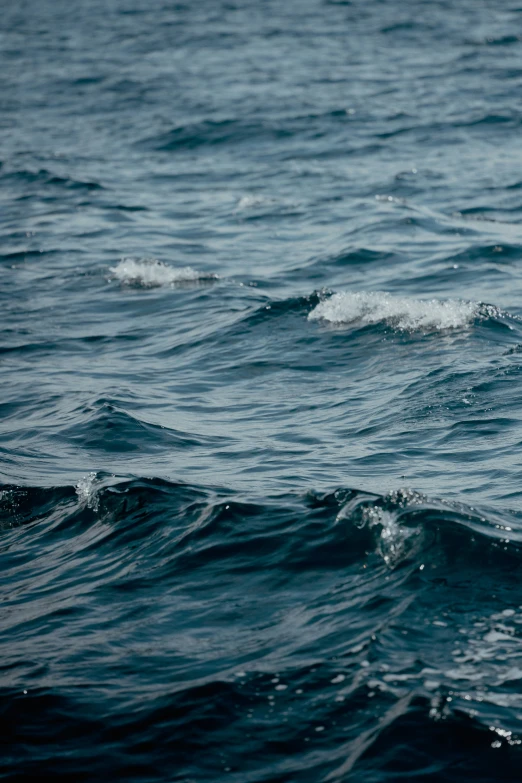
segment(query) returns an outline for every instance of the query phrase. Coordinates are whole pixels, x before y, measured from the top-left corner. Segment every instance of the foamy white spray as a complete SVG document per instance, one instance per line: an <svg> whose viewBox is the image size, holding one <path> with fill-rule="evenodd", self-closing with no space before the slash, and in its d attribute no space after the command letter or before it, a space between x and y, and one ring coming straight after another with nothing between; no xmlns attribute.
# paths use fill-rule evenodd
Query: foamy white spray
<svg viewBox="0 0 522 783"><path fill-rule="evenodd" d="M415 545L421 544L421 529L404 526L399 523L397 513L374 506L364 510L363 520L369 527L380 526L380 534L377 546L377 550L387 565L393 568L413 552Z"/></svg>
<svg viewBox="0 0 522 783"><path fill-rule="evenodd" d="M266 197L250 194L242 197L239 200L236 208L238 211L258 208L266 205L267 204L272 203Z"/></svg>
<svg viewBox="0 0 522 783"><path fill-rule="evenodd" d="M190 267L174 267L154 259L143 259L137 260L129 258L124 258L115 267L111 267L110 270L114 278L127 285L137 285L145 287L153 287L170 286L187 282L216 279L217 275L200 272Z"/></svg>
<svg viewBox="0 0 522 783"><path fill-rule="evenodd" d="M377 551L389 567L393 568L405 559L413 555L423 546L424 532L422 526L416 527L401 524L400 520L402 511L413 506L418 506L427 502L427 497L413 490L403 488L391 492L382 499L389 509L373 502L367 505L365 500L362 504L357 498L353 498L340 508L336 518L336 523L348 521L361 529L365 527L374 528L378 531L377 542Z"/></svg>
<svg viewBox="0 0 522 783"><path fill-rule="evenodd" d="M322 320L339 324L359 322L363 324L372 324L384 322L395 328L406 331L425 330L441 330L468 326L480 313L479 305L475 303L455 300L421 300L394 296L385 292L342 292L335 294L319 303L309 314L309 320Z"/></svg>
<svg viewBox="0 0 522 783"><path fill-rule="evenodd" d="M97 476L96 472L91 472L80 479L76 485L75 489L78 497L78 501L82 506L86 506L94 511L98 511L98 499L96 494L95 483Z"/></svg>

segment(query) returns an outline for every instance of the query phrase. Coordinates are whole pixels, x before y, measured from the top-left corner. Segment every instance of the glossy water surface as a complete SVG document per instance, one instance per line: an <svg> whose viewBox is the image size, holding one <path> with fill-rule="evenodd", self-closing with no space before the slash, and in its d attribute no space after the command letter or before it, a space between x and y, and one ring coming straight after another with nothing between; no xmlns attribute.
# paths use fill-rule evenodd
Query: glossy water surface
<svg viewBox="0 0 522 783"><path fill-rule="evenodd" d="M159 781L255 783L519 781L522 764L522 302L522 7L514 0L304 0L300 2L125 0L4 0L0 22L0 340L2 391L0 402L1 780Z"/></svg>

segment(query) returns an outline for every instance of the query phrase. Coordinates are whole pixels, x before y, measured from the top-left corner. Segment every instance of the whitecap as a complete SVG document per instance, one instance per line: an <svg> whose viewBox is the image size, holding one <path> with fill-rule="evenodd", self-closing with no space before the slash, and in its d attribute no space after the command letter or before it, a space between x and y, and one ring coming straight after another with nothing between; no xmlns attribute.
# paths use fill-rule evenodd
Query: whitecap
<svg viewBox="0 0 522 783"><path fill-rule="evenodd" d="M140 259L124 258L114 267L109 268L114 278L127 285L136 285L149 288L154 287L170 286L195 281L216 279L218 275L200 272L190 267L174 267L154 259Z"/></svg>
<svg viewBox="0 0 522 783"><path fill-rule="evenodd" d="M237 205L236 209L240 211L243 210L253 209L264 206L268 203L270 203L268 199L262 196L258 196L251 194L247 194L240 198Z"/></svg>
<svg viewBox="0 0 522 783"><path fill-rule="evenodd" d="M457 300L424 300L395 296L386 292L339 292L320 302L308 315L309 321L322 320L337 324L347 324L358 322L367 325L385 323L397 329L406 331L441 330L468 326L475 318L481 315L481 306L475 303Z"/></svg>

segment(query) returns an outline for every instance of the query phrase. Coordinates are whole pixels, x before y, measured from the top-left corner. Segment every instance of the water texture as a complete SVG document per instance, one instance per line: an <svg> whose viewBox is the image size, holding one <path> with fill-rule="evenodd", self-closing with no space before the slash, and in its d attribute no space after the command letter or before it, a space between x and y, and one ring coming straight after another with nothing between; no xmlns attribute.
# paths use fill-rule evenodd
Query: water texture
<svg viewBox="0 0 522 783"><path fill-rule="evenodd" d="M279 783L428 781L434 783L520 781L522 762L522 108L522 8L513 0L411 0L292 0L288 3L210 0L190 4L153 0L4 0L0 17L0 582L0 780Z"/></svg>

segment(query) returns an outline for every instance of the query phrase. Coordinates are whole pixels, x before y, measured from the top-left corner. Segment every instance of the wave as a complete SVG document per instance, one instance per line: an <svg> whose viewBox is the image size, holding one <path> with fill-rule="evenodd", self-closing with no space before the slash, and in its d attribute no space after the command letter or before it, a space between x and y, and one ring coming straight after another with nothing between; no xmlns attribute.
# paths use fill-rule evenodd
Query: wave
<svg viewBox="0 0 522 783"><path fill-rule="evenodd" d="M0 760L0 773L16 769L15 756L32 772L43 767L66 779L91 778L95 767L88 746L95 735L104 778L126 778L130 762L179 770L179 779L216 780L225 766L238 770L252 766L254 780L358 780L385 768L419 780L430 764L466 770L451 781L467 781L481 768L493 769L497 752L515 754L495 779L516 780L521 745L513 727L521 710L520 667L522 528L520 514L431 499L413 490L400 489L381 495L344 487L328 493L290 493L255 498L227 490L144 478L122 478L94 471L79 478L75 487L0 486L0 565L6 586L1 654L3 712L9 757ZM193 758L202 758L202 775L193 775ZM404 755L404 737L416 753Z"/></svg>
<svg viewBox="0 0 522 783"><path fill-rule="evenodd" d="M500 315L500 311L492 305L455 300L423 300L396 296L385 292L338 292L320 302L308 315L310 321L325 321L335 324L345 324L360 323L364 325L383 323L401 331L439 331L469 327L476 318Z"/></svg>
<svg viewBox="0 0 522 783"><path fill-rule="evenodd" d="M73 190L84 190L93 191L104 190L103 184L95 181L86 181L58 175L46 169L40 169L37 171L22 169L20 170L13 170L2 173L2 180L7 180L23 184L36 184L46 186L51 186L60 187Z"/></svg>
<svg viewBox="0 0 522 783"><path fill-rule="evenodd" d="M40 249L36 250L29 250L24 250L14 251L3 254L0 255L0 262L5 262L10 263L35 259L40 259L46 257L46 258L58 255L61 251L53 249L47 250Z"/></svg>
<svg viewBox="0 0 522 783"><path fill-rule="evenodd" d="M134 509L139 512L136 522L147 520L141 511L146 508L150 519L171 510L162 523L169 527L175 515L179 515L179 525L183 527L182 518L188 507L204 509L199 525L193 527L191 515L186 521L191 540L186 555L197 558L196 538L203 544L206 554L214 544L223 554L229 545L235 557L243 553L258 559L275 553L278 566L292 570L313 563L349 564L359 559L365 559L371 551L391 569L425 556L429 548L441 548L455 559L469 560L469 565L477 564L477 552L495 553L497 559L522 559L522 518L516 511L472 507L459 502L431 498L412 489L400 488L382 495L357 489L340 488L332 492L273 496L250 500L240 493L216 487L201 487L159 479L138 478L126 479L102 472L91 471L78 479L76 486L36 487L0 485L0 520L5 528L56 515L56 505L76 499L78 506L73 512L87 508L100 513L104 520L113 524L130 523ZM454 547L455 536L468 542L466 548ZM140 538L139 525L134 531Z"/></svg>
<svg viewBox="0 0 522 783"><path fill-rule="evenodd" d="M205 281L210 281L218 279L218 274L200 272L190 267L174 267L154 259L140 259L124 258L114 267L109 268L114 278L125 285L147 288L174 286L186 283Z"/></svg>
<svg viewBox="0 0 522 783"><path fill-rule="evenodd" d="M292 131L281 127L271 126L264 122L248 121L236 119L226 119L224 120L204 120L174 127L168 131L137 142L140 146L144 145L157 151L172 152L179 150L194 149L208 145L212 146L230 143L239 143L256 139L267 140L271 141L292 136Z"/></svg>
<svg viewBox="0 0 522 783"><path fill-rule="evenodd" d="M126 410L117 401L102 398L90 405L84 407L75 423L64 428L56 436L59 440L72 444L82 443L82 447L94 452L111 453L151 453L161 450L193 449L204 446L218 447L229 442L230 438L202 433L197 434L187 432L144 420Z"/></svg>
<svg viewBox="0 0 522 783"><path fill-rule="evenodd" d="M485 263L506 264L519 261L522 256L522 247L504 242L495 244L485 244L473 245L452 255L447 256L445 260L449 264L469 264L472 269L476 272L478 264ZM477 212L482 213L487 210L482 209L467 209L454 214L458 217L463 218L477 219ZM478 219L487 219L483 217Z"/></svg>

